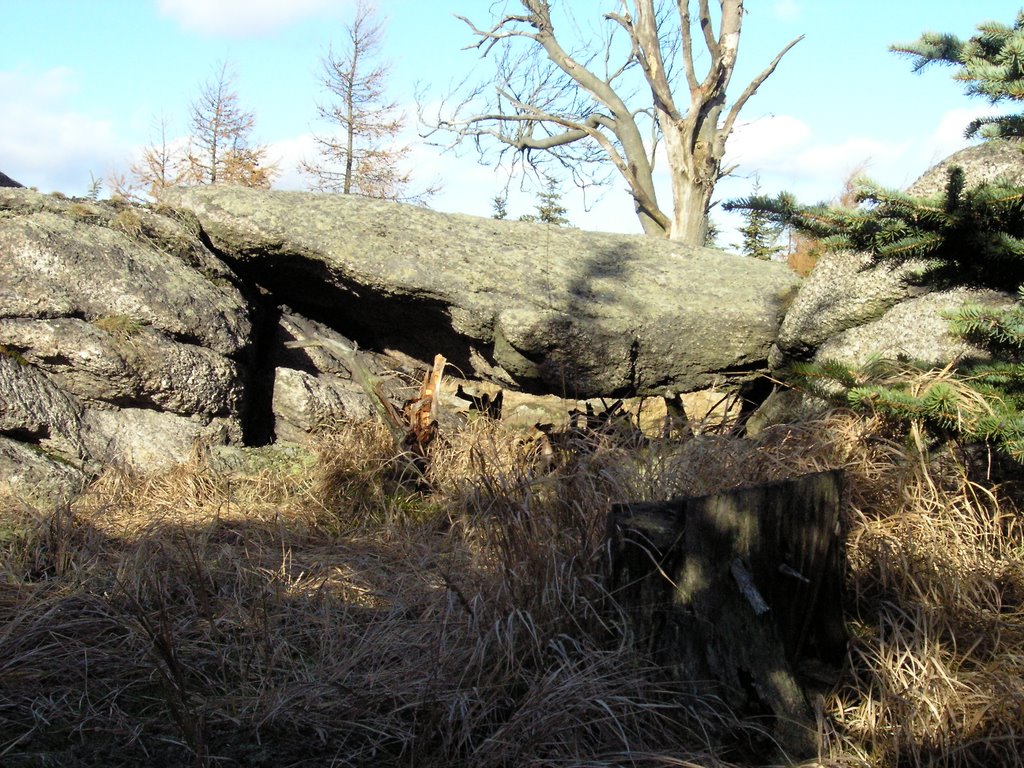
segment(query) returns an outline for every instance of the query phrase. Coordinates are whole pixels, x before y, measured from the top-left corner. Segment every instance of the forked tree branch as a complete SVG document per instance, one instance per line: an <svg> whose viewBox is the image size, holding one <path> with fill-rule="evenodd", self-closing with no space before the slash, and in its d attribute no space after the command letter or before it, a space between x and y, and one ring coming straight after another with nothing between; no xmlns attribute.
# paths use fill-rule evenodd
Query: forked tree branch
<svg viewBox="0 0 1024 768"><path fill-rule="evenodd" d="M491 138L519 152L547 151L564 163L590 162L598 150L626 182L645 232L669 235L700 243L714 183L720 177L725 143L741 110L800 38L793 40L744 89L719 122L726 107L726 92L736 65L745 0L720 0L717 33L709 0L698 0L692 13L690 0L660 3L656 0L619 0L618 9L604 14L611 30L604 38L604 70L589 68L596 55L581 62L556 33L549 0L519 0L524 13L504 15L487 28L481 28L464 16L458 16L477 39L469 48L478 49L485 58L501 48L498 83L490 104L467 117L439 120L433 127L451 131L459 137ZM664 139L674 199L671 215L659 206L653 175L655 149ZM635 94L628 89L646 85L651 97L646 106L629 105ZM620 67L612 61L613 46L623 32L627 46L615 46L615 56L626 55ZM710 59L699 75L698 63L704 60L697 41L702 40ZM665 12L673 7L679 28L668 28ZM677 80L684 80L688 98L682 105ZM672 64L680 60L683 78L673 76ZM580 143L591 145L581 153L569 148ZM635 66L643 78L625 76ZM650 139L640 130L650 124ZM701 30L696 39L694 25Z"/></svg>

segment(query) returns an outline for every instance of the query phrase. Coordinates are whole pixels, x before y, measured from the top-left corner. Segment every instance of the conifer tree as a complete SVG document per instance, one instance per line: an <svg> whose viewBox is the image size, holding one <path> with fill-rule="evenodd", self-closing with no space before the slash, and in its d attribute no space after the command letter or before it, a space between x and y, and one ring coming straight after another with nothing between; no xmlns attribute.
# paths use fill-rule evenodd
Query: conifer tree
<svg viewBox="0 0 1024 768"><path fill-rule="evenodd" d="M330 50L322 60L323 72L321 83L334 101L317 106L319 117L338 128L336 133L314 135L320 157L316 162L304 161L299 167L312 178L316 190L406 202L424 202L437 191L437 184L418 192L411 192L411 172L403 166L411 149L396 142L406 123L396 104L385 96L391 66L380 58L383 45L384 25L371 4L365 0L358 1L353 22L345 28L345 37L341 51Z"/></svg>
<svg viewBox="0 0 1024 768"><path fill-rule="evenodd" d="M962 168L951 167L944 192L931 197L916 197L880 187L864 179L856 183L857 208L800 205L786 192L773 198L753 197L725 204L727 208L762 212L780 222L823 238L823 245L866 252L877 260L900 261L917 258L927 265L918 279L942 286L959 285L983 286L1018 292L1018 304L1007 311L974 305L964 307L951 318L953 330L991 352L990 362L952 364L947 371L929 374L879 363L857 372L833 362L795 366L796 379L818 394L840 396L849 403L930 427L934 434L992 442L1017 461L1024 462L1024 188L1000 181L967 188ZM916 71L935 61L956 66L954 79L966 83L968 94L985 96L992 103L1024 101L1024 14L1021 10L1012 26L989 21L978 26L979 34L965 41L952 35L926 34L913 43L893 46L892 51L913 57ZM1024 116L1018 114L978 119L971 123L966 133L990 140L1024 137Z"/></svg>
<svg viewBox="0 0 1024 768"><path fill-rule="evenodd" d="M250 137L255 121L254 113L242 109L235 85L235 75L228 61L222 61L215 70L213 78L203 85L198 99L191 106L190 126L191 130L190 147L186 154L187 173L186 181L196 184L230 184L253 187L269 187L276 173L274 166L266 163L267 147L250 144Z"/></svg>
<svg viewBox="0 0 1024 768"><path fill-rule="evenodd" d="M492 200L492 218L498 220L504 220L508 217L507 202L507 195L503 193L498 193Z"/></svg>
<svg viewBox="0 0 1024 768"><path fill-rule="evenodd" d="M1012 26L990 20L977 26L979 34L964 41L951 34L925 33L914 43L893 45L890 50L913 58L914 71L919 71L933 63L952 65L957 68L954 79L967 84L966 91L969 95L983 96L994 104L1007 100L1018 102L1024 100L1024 8L1018 13ZM987 139L1024 137L1024 115L1016 114L975 119L968 127L967 136L979 135Z"/></svg>
<svg viewBox="0 0 1024 768"><path fill-rule="evenodd" d="M567 210L562 203L562 193L557 180L550 176L545 179L544 189L538 195L538 202L536 207L537 218L540 222L558 226L564 226L570 223L566 216Z"/></svg>
<svg viewBox="0 0 1024 768"><path fill-rule="evenodd" d="M536 215L530 214L520 216L519 221L538 222L559 226L565 226L570 223L566 216L567 210L562 204L562 194L557 180L550 176L545 176L544 187L537 195L537 201L535 205Z"/></svg>
<svg viewBox="0 0 1024 768"><path fill-rule="evenodd" d="M755 208L744 210L745 224L738 230L742 238L742 243L738 245L739 250L746 256L763 260L767 260L786 249L776 244L784 228L783 225L774 220L770 214ZM760 179L755 175L753 187L753 195L758 197L760 190Z"/></svg>

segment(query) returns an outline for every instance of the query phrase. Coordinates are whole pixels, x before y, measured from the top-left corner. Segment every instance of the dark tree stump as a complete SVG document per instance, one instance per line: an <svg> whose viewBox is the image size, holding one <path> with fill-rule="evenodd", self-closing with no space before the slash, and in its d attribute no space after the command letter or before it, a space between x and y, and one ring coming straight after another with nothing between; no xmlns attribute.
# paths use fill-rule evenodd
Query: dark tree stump
<svg viewBox="0 0 1024 768"><path fill-rule="evenodd" d="M702 497L681 498L662 503L619 504L613 508L609 523L611 593L631 616L638 641L646 646L674 679L691 683L693 693L717 695L739 714L771 717L776 740L792 758L812 754L815 748L815 724L797 669L810 659L837 666L845 656L846 640L841 603L843 558L838 526L843 475L838 470Z"/></svg>

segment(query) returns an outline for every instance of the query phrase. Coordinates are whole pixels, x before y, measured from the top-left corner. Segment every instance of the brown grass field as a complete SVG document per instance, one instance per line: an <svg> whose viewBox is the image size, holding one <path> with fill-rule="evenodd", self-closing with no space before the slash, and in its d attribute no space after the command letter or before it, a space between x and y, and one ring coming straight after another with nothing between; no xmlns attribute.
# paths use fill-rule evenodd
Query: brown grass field
<svg viewBox="0 0 1024 768"><path fill-rule="evenodd" d="M45 513L9 499L0 510L0 766L405 766L486 768L501 766L712 766L768 764L764 729L664 680L652 662L629 644L621 613L603 589L603 547L610 504L697 494L839 466L847 471L849 499L844 514L848 564L846 610L851 641L841 680L817 699L819 757L806 766L1022 766L1024 749L1024 541L1019 488L1011 474L999 481L975 455L969 472L953 450L926 452L869 418L834 411L817 421L771 429L755 441L722 433L640 444L608 435L586 435L551 468L539 468L534 444L481 419L435 442L426 478L414 478L382 427L346 424L320 435L309 463L283 462L246 475L215 471L202 450L189 465L147 478L110 470L70 507Z"/></svg>

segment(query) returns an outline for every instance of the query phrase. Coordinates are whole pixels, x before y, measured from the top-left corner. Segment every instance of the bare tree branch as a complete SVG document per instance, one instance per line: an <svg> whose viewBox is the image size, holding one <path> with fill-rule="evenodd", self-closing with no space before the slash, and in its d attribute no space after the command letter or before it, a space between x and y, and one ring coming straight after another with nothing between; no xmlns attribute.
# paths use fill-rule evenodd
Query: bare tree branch
<svg viewBox="0 0 1024 768"><path fill-rule="evenodd" d="M745 0L720 0L717 34L710 0L698 0L692 13L690 0L618 0L616 9L602 13L606 32L590 41L562 37L566 29L583 30L562 6L554 6L547 0L518 0L523 13L506 13L486 27L459 16L476 39L469 47L494 61L496 77L491 88L472 87L452 112L439 111L429 130L452 134L454 144L469 139L483 153L490 139L513 155L513 167L519 161L534 167L546 157L562 164L579 180L595 169L610 166L627 185L644 232L701 244L704 238L714 185L721 176L725 142L740 111L797 41L791 42L746 88L726 113L726 93L736 64ZM673 200L670 211L660 206L652 169L660 146L667 160ZM698 26L708 57L695 49L694 26Z"/></svg>
<svg viewBox="0 0 1024 768"><path fill-rule="evenodd" d="M798 43L805 38L801 35L788 43L762 72L750 82L729 111L728 115L722 126L720 134L723 142L728 138L732 131L737 118L742 109L759 88L774 72L784 56Z"/></svg>

